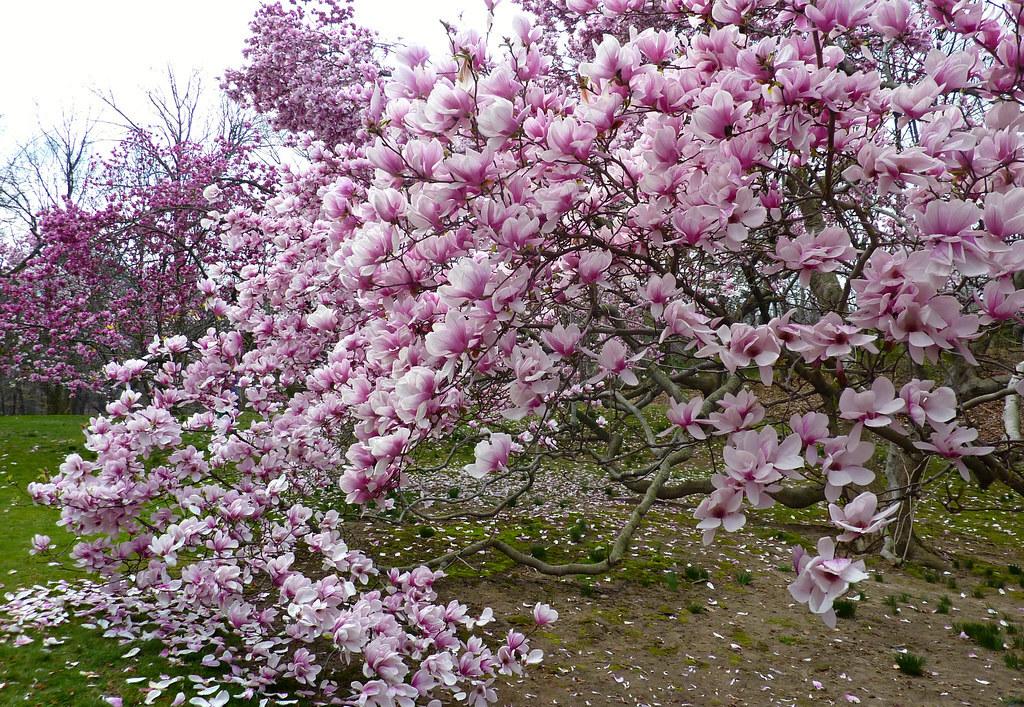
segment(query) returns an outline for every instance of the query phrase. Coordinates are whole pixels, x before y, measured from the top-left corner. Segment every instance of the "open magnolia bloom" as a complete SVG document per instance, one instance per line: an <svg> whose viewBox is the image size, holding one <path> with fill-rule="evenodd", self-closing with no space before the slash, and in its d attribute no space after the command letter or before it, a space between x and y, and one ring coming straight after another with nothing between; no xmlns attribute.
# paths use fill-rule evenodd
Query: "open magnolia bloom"
<svg viewBox="0 0 1024 707"><path fill-rule="evenodd" d="M809 556L799 548L794 555L794 568L798 574L797 579L789 585L789 591L796 601L807 604L812 613L819 614L828 626L835 627L836 617L833 607L833 602L845 594L851 583L855 583L867 578L864 562L835 556L835 543L831 538L825 537L819 540L817 547L818 556Z"/></svg>
<svg viewBox="0 0 1024 707"><path fill-rule="evenodd" d="M876 514L878 499L874 493L864 492L841 507L835 504L829 504L829 512L832 523L845 532L837 536L836 540L840 542L849 542L859 537L877 532L895 520L895 516L899 509L899 504L894 504Z"/></svg>

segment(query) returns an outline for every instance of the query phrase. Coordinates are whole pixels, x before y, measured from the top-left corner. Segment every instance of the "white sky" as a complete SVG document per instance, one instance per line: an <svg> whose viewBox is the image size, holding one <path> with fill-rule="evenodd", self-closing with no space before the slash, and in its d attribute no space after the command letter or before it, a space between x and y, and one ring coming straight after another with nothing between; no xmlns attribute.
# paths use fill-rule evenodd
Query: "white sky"
<svg viewBox="0 0 1024 707"><path fill-rule="evenodd" d="M14 145L33 136L38 122L53 124L64 114L102 116L102 110L92 91L110 92L131 111L137 105L143 89L164 86L163 75L168 64L182 78L197 69L206 87L213 90L223 69L239 65L248 23L260 0L0 0L0 155L8 153ZM463 11L466 26L485 29L483 0L356 0L357 18L389 38L400 38L436 49L442 46L444 36L438 19L454 20ZM498 6L499 25L506 27L512 9Z"/></svg>

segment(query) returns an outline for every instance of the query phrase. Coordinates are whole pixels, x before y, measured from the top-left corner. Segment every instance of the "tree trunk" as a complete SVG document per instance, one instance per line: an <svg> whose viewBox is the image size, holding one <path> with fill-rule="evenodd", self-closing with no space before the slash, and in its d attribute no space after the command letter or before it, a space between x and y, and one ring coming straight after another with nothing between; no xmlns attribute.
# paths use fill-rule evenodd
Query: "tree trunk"
<svg viewBox="0 0 1024 707"><path fill-rule="evenodd" d="M913 469L908 469L908 460L903 452L894 444L890 443L884 471L888 491L899 499L900 507L895 521L888 526L881 555L898 566L910 561L939 570L948 569L949 563L936 552L926 547L914 531L913 526L915 505L919 496L923 465L918 465Z"/></svg>
<svg viewBox="0 0 1024 707"><path fill-rule="evenodd" d="M69 414L70 410L70 397L68 391L61 386L54 384L47 384L44 388L46 414L51 415Z"/></svg>

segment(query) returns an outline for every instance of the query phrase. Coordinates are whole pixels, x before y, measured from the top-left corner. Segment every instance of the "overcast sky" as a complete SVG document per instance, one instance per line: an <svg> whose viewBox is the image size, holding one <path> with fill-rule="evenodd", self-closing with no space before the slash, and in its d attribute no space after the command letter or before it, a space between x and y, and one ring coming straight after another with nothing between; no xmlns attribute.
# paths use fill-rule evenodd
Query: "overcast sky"
<svg viewBox="0 0 1024 707"><path fill-rule="evenodd" d="M260 0L0 0L0 154L7 153L15 144L32 136L39 120L48 125L58 121L63 114L89 114L99 118L101 110L92 91L111 91L129 110L136 105L143 89L160 85L167 65L182 77L197 70L211 89L226 66L238 66L248 24ZM451 20L464 13L467 25L484 29L483 0L356 0L358 19L391 38L402 38L434 48L442 46L444 35L438 20ZM505 26L510 9L499 7L500 23Z"/></svg>

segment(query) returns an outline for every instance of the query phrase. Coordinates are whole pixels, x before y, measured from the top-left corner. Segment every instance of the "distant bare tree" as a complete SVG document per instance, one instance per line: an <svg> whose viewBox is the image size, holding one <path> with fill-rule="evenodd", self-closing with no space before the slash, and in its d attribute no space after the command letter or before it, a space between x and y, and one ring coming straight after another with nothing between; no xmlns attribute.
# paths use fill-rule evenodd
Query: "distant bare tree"
<svg viewBox="0 0 1024 707"><path fill-rule="evenodd" d="M0 277L15 275L40 248L39 214L66 201L82 202L87 199L86 186L95 166L92 161L97 121L89 116L77 118L64 114L59 122L48 127L41 125L37 136L20 144L0 167Z"/></svg>

